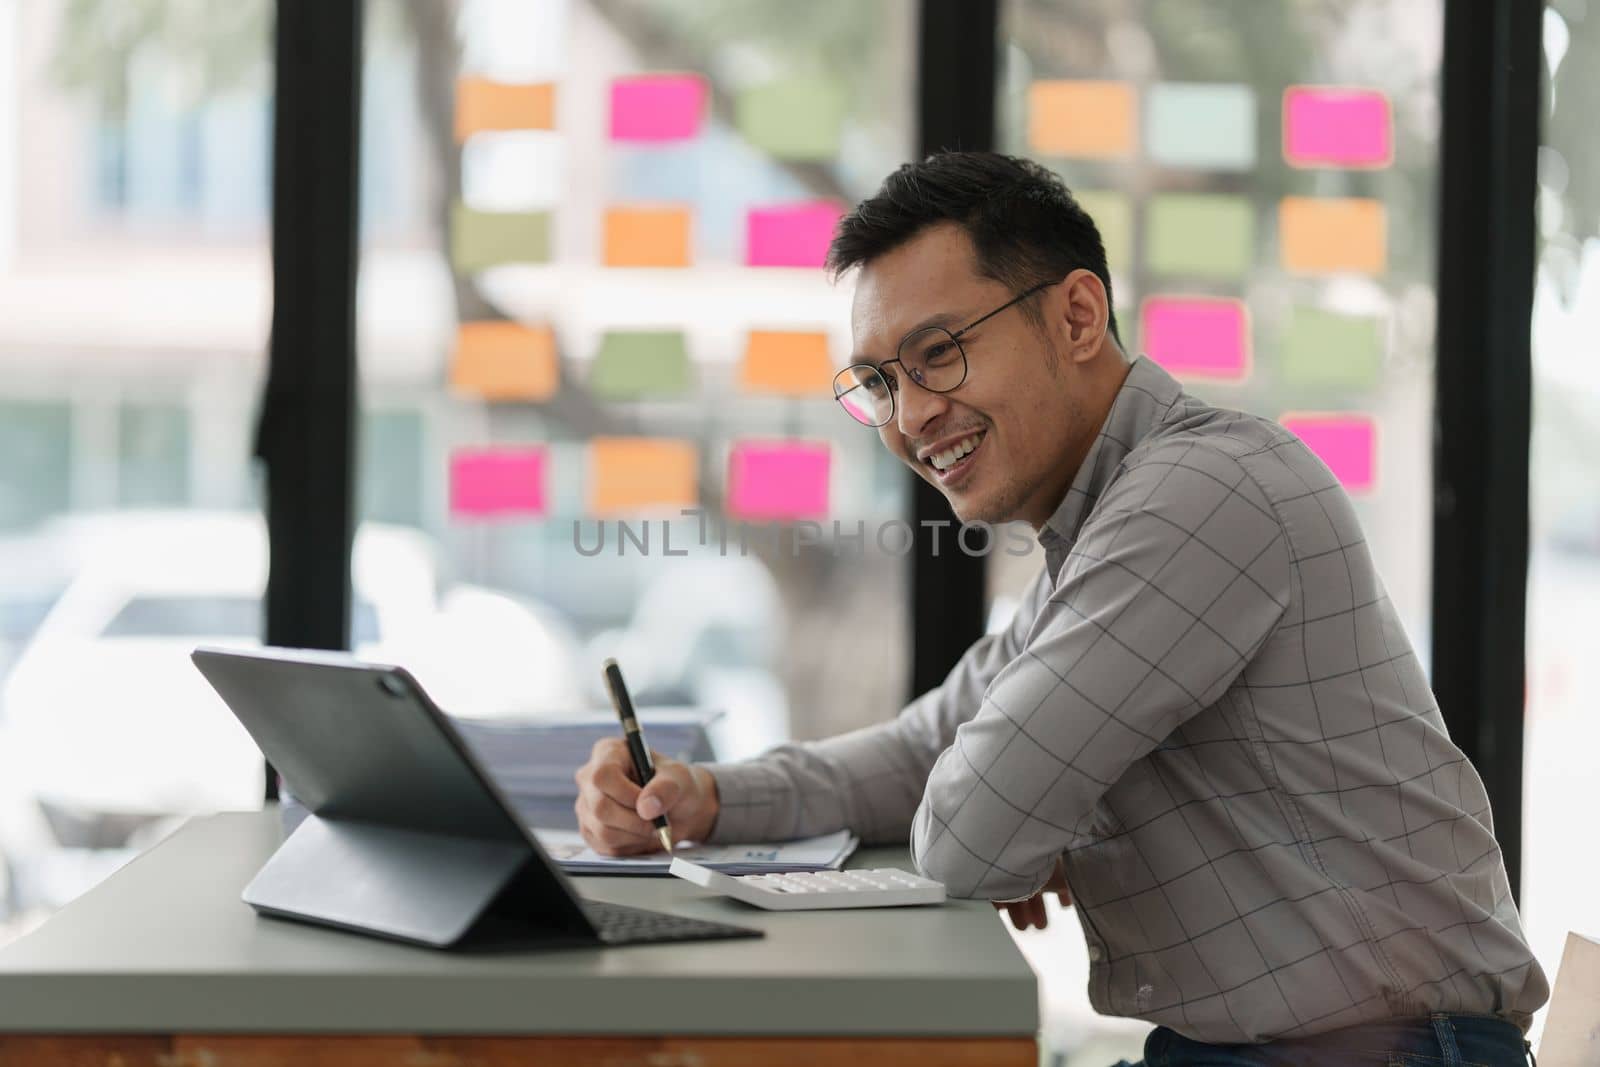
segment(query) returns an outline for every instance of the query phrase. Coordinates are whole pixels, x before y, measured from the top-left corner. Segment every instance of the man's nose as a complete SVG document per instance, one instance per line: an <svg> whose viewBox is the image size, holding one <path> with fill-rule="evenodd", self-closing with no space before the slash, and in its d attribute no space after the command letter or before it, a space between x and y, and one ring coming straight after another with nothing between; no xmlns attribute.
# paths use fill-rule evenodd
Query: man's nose
<svg viewBox="0 0 1600 1067"><path fill-rule="evenodd" d="M922 434L929 425L949 408L949 401L945 395L931 391L917 384L908 375L902 377L896 403L898 426L903 436L914 439Z"/></svg>

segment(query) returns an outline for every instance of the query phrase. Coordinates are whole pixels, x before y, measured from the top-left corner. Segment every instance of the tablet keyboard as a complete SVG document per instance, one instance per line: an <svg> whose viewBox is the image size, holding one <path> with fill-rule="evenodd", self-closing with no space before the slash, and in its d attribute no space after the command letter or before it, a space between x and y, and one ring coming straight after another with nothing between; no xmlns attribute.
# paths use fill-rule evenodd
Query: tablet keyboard
<svg viewBox="0 0 1600 1067"><path fill-rule="evenodd" d="M942 903L946 897L943 884L904 871L890 868L797 873L731 876L680 858L672 861L670 873L693 883L767 910L802 910L899 906Z"/></svg>
<svg viewBox="0 0 1600 1067"><path fill-rule="evenodd" d="M596 927L602 942L609 945L660 942L758 937L764 936L762 931L734 925L609 903L585 900L583 904L584 912Z"/></svg>

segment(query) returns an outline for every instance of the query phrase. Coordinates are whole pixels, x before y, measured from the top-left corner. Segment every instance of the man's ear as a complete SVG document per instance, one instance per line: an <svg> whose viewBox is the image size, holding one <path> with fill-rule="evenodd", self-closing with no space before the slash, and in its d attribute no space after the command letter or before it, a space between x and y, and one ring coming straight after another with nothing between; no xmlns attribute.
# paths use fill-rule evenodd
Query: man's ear
<svg viewBox="0 0 1600 1067"><path fill-rule="evenodd" d="M1088 269L1080 268L1071 272L1060 284L1068 356L1075 362L1085 362L1099 351L1109 323L1109 306L1104 286L1098 276Z"/></svg>

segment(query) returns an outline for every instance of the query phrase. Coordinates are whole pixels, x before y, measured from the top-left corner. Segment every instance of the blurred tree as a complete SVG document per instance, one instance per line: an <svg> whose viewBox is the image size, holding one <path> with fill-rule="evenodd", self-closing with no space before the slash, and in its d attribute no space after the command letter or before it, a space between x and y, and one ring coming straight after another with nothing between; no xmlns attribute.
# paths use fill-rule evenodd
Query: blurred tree
<svg viewBox="0 0 1600 1067"><path fill-rule="evenodd" d="M122 118L128 102L128 71L137 54L148 49L179 74L180 82L191 102L231 88L270 85L271 67L263 61L270 53L272 0L231 0L227 4L203 0L67 0L52 62L52 73L61 86L87 91L105 116Z"/></svg>
<svg viewBox="0 0 1600 1067"><path fill-rule="evenodd" d="M1540 180L1547 208L1541 221L1545 237L1540 264L1564 303L1570 307L1581 271L1585 241L1600 238L1600 184L1588 179L1600 174L1600 139L1593 136L1594 109L1600 101L1600 6L1580 0L1551 0L1546 12L1546 126L1541 140L1546 146ZM1563 34L1567 41L1558 58L1554 48ZM1556 62L1553 78L1548 75L1552 61Z"/></svg>

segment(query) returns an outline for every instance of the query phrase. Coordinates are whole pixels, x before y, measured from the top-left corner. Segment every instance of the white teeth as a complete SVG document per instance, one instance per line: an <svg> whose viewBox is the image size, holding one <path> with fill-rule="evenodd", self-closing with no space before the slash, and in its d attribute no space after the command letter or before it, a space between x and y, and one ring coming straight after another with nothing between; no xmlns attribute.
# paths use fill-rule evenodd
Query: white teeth
<svg viewBox="0 0 1600 1067"><path fill-rule="evenodd" d="M957 461L973 451L983 435L976 434L964 439L951 448L930 457L930 461L936 470L943 471L954 465Z"/></svg>

